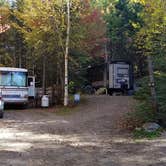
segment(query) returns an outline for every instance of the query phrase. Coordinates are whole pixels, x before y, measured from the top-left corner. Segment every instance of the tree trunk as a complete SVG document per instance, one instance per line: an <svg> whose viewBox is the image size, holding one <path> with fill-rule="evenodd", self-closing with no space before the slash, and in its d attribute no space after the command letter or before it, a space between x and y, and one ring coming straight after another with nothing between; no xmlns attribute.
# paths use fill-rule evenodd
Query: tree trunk
<svg viewBox="0 0 166 166"><path fill-rule="evenodd" d="M42 83L42 95L45 95L46 91L46 58L47 57L43 56L43 70Z"/></svg>
<svg viewBox="0 0 166 166"><path fill-rule="evenodd" d="M19 68L23 67L22 66L22 63L21 54L19 56Z"/></svg>
<svg viewBox="0 0 166 166"><path fill-rule="evenodd" d="M151 91L152 103L153 108L155 113L156 113L158 109L157 104L157 98L155 86L154 75L153 66L152 62L152 58L149 54L147 57L148 63L148 67L149 75L150 85L149 83Z"/></svg>
<svg viewBox="0 0 166 166"><path fill-rule="evenodd" d="M104 87L107 88L107 77L108 63L108 55L107 48L107 44L105 44L105 49L104 47L105 51L104 50L105 54L105 60L104 73Z"/></svg>
<svg viewBox="0 0 166 166"><path fill-rule="evenodd" d="M64 70L60 67L65 64L61 62L61 66L59 63L59 77L60 85L59 83L60 94L59 92L60 100L58 101L61 101L60 103L62 104L62 101L62 100L60 99L64 98Z"/></svg>
<svg viewBox="0 0 166 166"><path fill-rule="evenodd" d="M70 0L67 0L67 33L66 42L65 57L65 80L64 95L64 106L67 106L68 104L68 59L69 47L69 43L70 27Z"/></svg>
<svg viewBox="0 0 166 166"><path fill-rule="evenodd" d="M21 53L22 55L21 45L20 38L19 41L19 49L18 62L18 67L21 68L22 66L22 57Z"/></svg>

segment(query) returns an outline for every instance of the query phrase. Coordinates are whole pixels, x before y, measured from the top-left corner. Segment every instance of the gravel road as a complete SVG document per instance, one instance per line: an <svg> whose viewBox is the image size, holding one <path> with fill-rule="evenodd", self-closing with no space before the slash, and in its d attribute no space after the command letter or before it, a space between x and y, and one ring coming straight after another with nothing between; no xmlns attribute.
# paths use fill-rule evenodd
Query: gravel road
<svg viewBox="0 0 166 166"><path fill-rule="evenodd" d="M133 140L130 133L121 129L117 125L123 115L130 111L133 101L131 97L119 96L87 96L86 102L78 107L78 110L68 115L58 115L55 113L56 109L54 108L48 110L38 109L16 110L6 110L4 119L0 120L0 166L166 166L166 135L154 140Z"/></svg>

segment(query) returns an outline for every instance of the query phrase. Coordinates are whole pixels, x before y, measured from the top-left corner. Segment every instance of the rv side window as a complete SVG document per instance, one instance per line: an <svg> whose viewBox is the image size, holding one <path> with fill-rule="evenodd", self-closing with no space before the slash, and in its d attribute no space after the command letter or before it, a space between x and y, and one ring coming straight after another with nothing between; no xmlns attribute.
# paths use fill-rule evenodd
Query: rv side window
<svg viewBox="0 0 166 166"><path fill-rule="evenodd" d="M21 87L19 86L25 87L26 85L26 73L22 72L12 72L11 78L11 82L12 86L18 86Z"/></svg>
<svg viewBox="0 0 166 166"><path fill-rule="evenodd" d="M1 71L0 74L0 85L5 86L10 86L11 84L11 72L3 71Z"/></svg>
<svg viewBox="0 0 166 166"><path fill-rule="evenodd" d="M25 87L26 85L27 79L26 81L27 75L27 73L23 72L7 71L1 71L0 74L0 85L3 86L12 86Z"/></svg>
<svg viewBox="0 0 166 166"><path fill-rule="evenodd" d="M129 73L129 72L128 68L118 68L117 71L119 77L123 77L123 76L127 77Z"/></svg>

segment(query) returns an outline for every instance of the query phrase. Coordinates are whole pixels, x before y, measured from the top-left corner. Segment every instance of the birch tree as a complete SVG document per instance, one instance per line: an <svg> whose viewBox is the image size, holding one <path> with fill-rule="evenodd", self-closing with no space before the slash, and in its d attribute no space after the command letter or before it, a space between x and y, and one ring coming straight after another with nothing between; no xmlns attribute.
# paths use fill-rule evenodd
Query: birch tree
<svg viewBox="0 0 166 166"><path fill-rule="evenodd" d="M64 106L67 106L68 104L68 64L69 48L69 44L70 28L70 0L68 0L66 1L67 5L67 29L66 38L66 42L65 57L65 81L64 96Z"/></svg>

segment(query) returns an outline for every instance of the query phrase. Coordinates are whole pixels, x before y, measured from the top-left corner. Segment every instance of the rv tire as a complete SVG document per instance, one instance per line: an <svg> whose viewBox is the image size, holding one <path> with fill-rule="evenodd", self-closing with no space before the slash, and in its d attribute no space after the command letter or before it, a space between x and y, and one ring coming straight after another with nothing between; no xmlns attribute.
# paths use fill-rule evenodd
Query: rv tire
<svg viewBox="0 0 166 166"><path fill-rule="evenodd" d="M22 104L21 109L27 109L28 108L28 104L26 103L27 104Z"/></svg>
<svg viewBox="0 0 166 166"><path fill-rule="evenodd" d="M113 95L113 91L109 89L108 88L108 93L111 97Z"/></svg>
<svg viewBox="0 0 166 166"><path fill-rule="evenodd" d="M4 118L3 117L3 111L0 111L0 119Z"/></svg>

